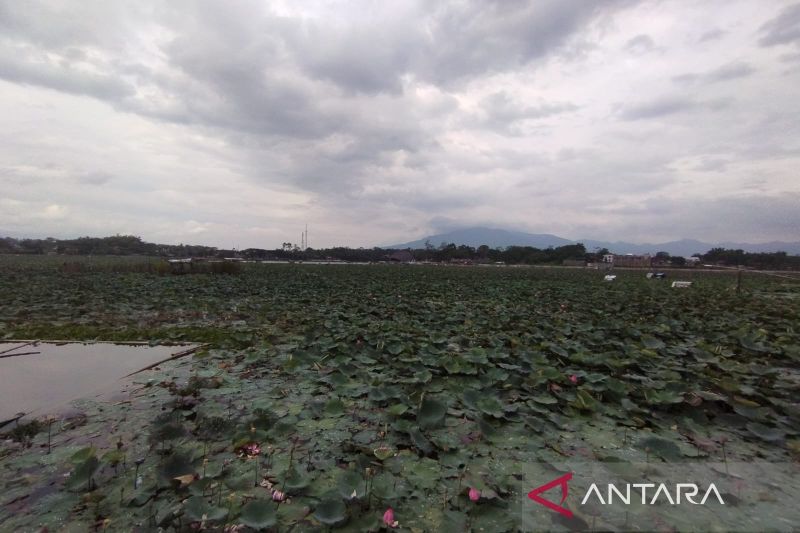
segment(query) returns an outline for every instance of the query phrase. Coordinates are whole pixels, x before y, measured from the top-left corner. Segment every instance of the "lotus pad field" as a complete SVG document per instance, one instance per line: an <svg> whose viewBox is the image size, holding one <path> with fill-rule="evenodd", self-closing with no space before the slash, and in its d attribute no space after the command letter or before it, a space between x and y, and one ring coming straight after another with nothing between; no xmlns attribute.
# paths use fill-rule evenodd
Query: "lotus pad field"
<svg viewBox="0 0 800 533"><path fill-rule="evenodd" d="M79 401L70 416L19 425L0 441L0 530L132 531L179 530L374 531L391 529L383 514L392 507L398 531L513 531L522 528L520 506L534 483L523 474L529 464L557 464L569 459L624 462L761 461L796 462L800 446L800 283L747 276L740 294L730 273L669 274L695 282L690 289L671 289L668 282L645 279L644 272L619 272L615 282L602 282L602 273L575 269L363 265L245 265L240 275L160 275L117 269L119 261L94 259L77 272L64 272L57 259L0 257L0 336L9 339L88 339L210 343L194 356L132 377L123 387L126 393L108 402ZM536 529L603 528L577 511L571 522L547 518Z"/></svg>

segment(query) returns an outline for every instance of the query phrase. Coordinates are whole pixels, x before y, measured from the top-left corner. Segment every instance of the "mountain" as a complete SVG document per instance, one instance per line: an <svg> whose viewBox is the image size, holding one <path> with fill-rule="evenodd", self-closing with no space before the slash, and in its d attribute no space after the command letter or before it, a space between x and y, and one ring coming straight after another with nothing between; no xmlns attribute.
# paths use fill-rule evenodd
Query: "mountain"
<svg viewBox="0 0 800 533"><path fill-rule="evenodd" d="M588 252L604 248L618 254L654 254L660 250L676 256L690 256L696 253L704 253L715 247L742 250L755 253L784 251L791 255L800 255L800 242L787 242L777 241L753 244L729 242L711 243L690 239L684 239L660 243L649 243L639 244L621 241L610 242L588 239L572 240L550 234L536 234L483 227L472 227L428 236L411 242L383 247L387 248L400 249L410 248L415 249L424 248L426 241L437 248L441 243L451 243L475 247L485 244L492 248L512 246L529 246L541 249L562 246L579 242L584 244Z"/></svg>
<svg viewBox="0 0 800 533"><path fill-rule="evenodd" d="M688 257L696 253L702 254L715 247L719 247L719 244L705 243L697 240L689 239L685 239L654 244L650 243L638 244L621 241L609 242L586 239L581 241L589 252L599 248L606 248L615 253L620 254L654 254L660 251L666 251L671 255ZM738 245L734 248L740 248L747 245Z"/></svg>
<svg viewBox="0 0 800 533"><path fill-rule="evenodd" d="M429 236L418 240L396 245L386 246L385 248L403 249L407 248L418 249L425 248L426 240L436 248L443 243L453 243L457 245L465 245L476 247L485 244L492 248L512 246L529 246L539 248L555 247L572 244L573 241L549 234L533 234L522 232L482 227L472 227Z"/></svg>

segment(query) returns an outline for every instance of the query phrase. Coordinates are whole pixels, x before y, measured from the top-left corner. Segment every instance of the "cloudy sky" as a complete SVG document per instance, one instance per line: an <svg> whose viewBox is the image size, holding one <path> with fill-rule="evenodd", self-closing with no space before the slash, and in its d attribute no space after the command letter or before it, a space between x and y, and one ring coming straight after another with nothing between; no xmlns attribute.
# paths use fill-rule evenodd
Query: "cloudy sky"
<svg viewBox="0 0 800 533"><path fill-rule="evenodd" d="M580 238L661 241L685 237L716 241L800 240L800 3L762 0L677 1L475 0L453 2L317 1L30 1L0 0L0 235L73 237L82 235L137 234L150 241L269 248L298 239L307 222L312 246L389 244L456 227L483 225Z"/></svg>

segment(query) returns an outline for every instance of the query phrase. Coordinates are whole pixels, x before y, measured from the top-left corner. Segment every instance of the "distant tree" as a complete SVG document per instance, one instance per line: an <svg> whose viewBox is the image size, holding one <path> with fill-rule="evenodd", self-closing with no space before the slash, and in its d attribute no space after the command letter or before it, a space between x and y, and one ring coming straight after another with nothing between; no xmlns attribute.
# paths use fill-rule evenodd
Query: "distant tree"
<svg viewBox="0 0 800 533"><path fill-rule="evenodd" d="M800 256L788 256L786 252L762 253L747 253L740 249L735 249L713 248L706 253L699 257L705 262L729 266L743 266L760 269L800 269Z"/></svg>

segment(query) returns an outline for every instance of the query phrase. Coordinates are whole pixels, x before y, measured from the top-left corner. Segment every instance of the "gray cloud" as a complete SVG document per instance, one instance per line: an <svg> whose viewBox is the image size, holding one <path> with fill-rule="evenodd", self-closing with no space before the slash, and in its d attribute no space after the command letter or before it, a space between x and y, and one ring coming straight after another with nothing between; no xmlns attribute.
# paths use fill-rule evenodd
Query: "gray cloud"
<svg viewBox="0 0 800 533"><path fill-rule="evenodd" d="M697 114L705 112L716 112L728 108L731 102L728 98L719 98L700 100L685 96L666 96L647 101L622 106L618 114L624 120L630 121L661 118L693 111Z"/></svg>
<svg viewBox="0 0 800 533"><path fill-rule="evenodd" d="M650 35L640 34L628 40L625 45L625 50L632 53L639 54L650 52L656 49L655 43Z"/></svg>
<svg viewBox="0 0 800 533"><path fill-rule="evenodd" d="M710 82L726 81L750 76L756 72L756 69L750 65L744 62L734 62L720 67L712 71L706 75L706 79Z"/></svg>
<svg viewBox="0 0 800 533"><path fill-rule="evenodd" d="M800 195L796 194L781 196L758 194L747 196L729 196L713 199L675 201L665 198L655 199L648 202L647 208L658 206L665 213L670 214L679 213L675 220L678 231L700 234L705 238L716 240L725 240L728 235L738 236L738 242L754 239L760 239L761 231L766 228L766 234L779 235L789 235L800 227L800 213L797 208L800 203ZM703 228L700 232L693 228Z"/></svg>
<svg viewBox="0 0 800 533"><path fill-rule="evenodd" d="M782 54L779 56L781 61L785 63L796 63L800 62L800 52L795 52L797 53L792 53Z"/></svg>
<svg viewBox="0 0 800 533"><path fill-rule="evenodd" d="M627 1L469 1L387 3L230 1L121 4L97 0L68 4L46 0L0 3L0 161L0 227L22 234L134 232L153 239L230 245L232 236L254 246L281 244L307 222L317 229L317 243L358 244L402 241L431 229L480 223L580 236L634 238L600 233L630 231L632 221L643 239L658 233L665 224L691 238L697 231L674 220L694 220L682 206L709 206L720 191L750 215L765 205L747 197L791 197L799 192L793 169L800 163L796 90L800 71L786 70L793 50L776 46L795 42L796 5L757 18L745 0L734 0L722 14L701 3L694 7ZM785 238L790 226L742 215L765 238ZM677 26L659 22L674 19L685 21Z"/></svg>
<svg viewBox="0 0 800 533"><path fill-rule="evenodd" d="M738 79L748 77L754 74L757 70L751 65L742 61L737 61L726 64L705 73L688 73L673 77L673 80L680 83L714 83Z"/></svg>
<svg viewBox="0 0 800 533"><path fill-rule="evenodd" d="M627 105L622 108L620 116L623 120L638 120L656 118L689 111L698 107L698 103L693 100L685 97L665 97L637 104Z"/></svg>
<svg viewBox="0 0 800 533"><path fill-rule="evenodd" d="M694 168L695 170L707 172L722 172L726 170L730 162L728 159L715 157L703 157Z"/></svg>
<svg viewBox="0 0 800 533"><path fill-rule="evenodd" d="M114 176L109 173L101 171L94 171L92 172L88 172L78 176L77 179L79 183L98 186L106 184L112 180Z"/></svg>
<svg viewBox="0 0 800 533"><path fill-rule="evenodd" d="M499 91L486 97L481 100L478 113L469 117L464 124L494 131L506 135L519 135L524 133L522 127L525 122L548 118L577 110L579 106L566 102L540 102L535 105L528 105L515 99L505 91Z"/></svg>
<svg viewBox="0 0 800 533"><path fill-rule="evenodd" d="M727 32L718 28L714 28L705 32L699 37L698 42L703 43L712 41L717 40L724 36Z"/></svg>
<svg viewBox="0 0 800 533"><path fill-rule="evenodd" d="M794 4L784 8L773 18L762 25L760 29L761 37L758 42L763 46L772 46L788 44L800 44L800 4Z"/></svg>
<svg viewBox="0 0 800 533"><path fill-rule="evenodd" d="M116 76L98 73L81 68L79 64L73 63L70 57L62 56L57 60L50 59L47 55L27 47L8 48L0 49L0 77L8 81L32 85L37 85L64 92L90 96L106 100L118 101L135 93L132 86Z"/></svg>
<svg viewBox="0 0 800 533"><path fill-rule="evenodd" d="M430 36L425 50L426 56L420 66L419 75L434 82L449 84L474 76L520 66L543 56L565 42L567 38L589 20L606 10L623 5L629 2L607 1L588 3L577 0L560 1L548 0L543 2L530 3L521 1L506 2L502 1L470 2L459 4L441 4L432 15Z"/></svg>

